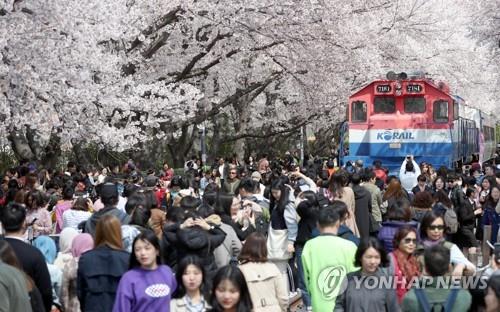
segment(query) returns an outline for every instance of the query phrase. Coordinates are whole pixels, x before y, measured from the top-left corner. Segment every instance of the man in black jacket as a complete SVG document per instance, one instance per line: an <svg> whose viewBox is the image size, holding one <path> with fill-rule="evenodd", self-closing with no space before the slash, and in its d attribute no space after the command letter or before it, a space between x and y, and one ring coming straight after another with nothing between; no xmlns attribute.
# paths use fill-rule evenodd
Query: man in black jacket
<svg viewBox="0 0 500 312"><path fill-rule="evenodd" d="M361 179L360 174L356 173L351 176L352 187L355 197L355 218L358 229L359 230L361 239L369 237L370 231L370 216L372 208L371 201L371 194L367 189L360 185Z"/></svg>
<svg viewBox="0 0 500 312"><path fill-rule="evenodd" d="M26 218L26 210L23 204L10 203L4 210L1 216L1 220L5 231L5 239L13 249L23 269L33 280L41 295L44 303L45 311L50 311L52 306L52 286L49 271L43 255L38 249L30 245L25 239L25 234L27 229Z"/></svg>

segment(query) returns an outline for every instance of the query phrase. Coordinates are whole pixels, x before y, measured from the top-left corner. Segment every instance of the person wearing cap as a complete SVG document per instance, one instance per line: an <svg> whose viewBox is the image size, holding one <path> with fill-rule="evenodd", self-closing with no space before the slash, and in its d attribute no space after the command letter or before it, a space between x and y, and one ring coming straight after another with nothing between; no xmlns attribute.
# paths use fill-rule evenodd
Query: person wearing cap
<svg viewBox="0 0 500 312"><path fill-rule="evenodd" d="M120 221L122 225L128 224L131 217L123 211L119 210L116 206L118 202L119 196L116 184L110 183L104 183L100 188L100 194L101 200L105 207L96 212L86 221L85 226L85 232L90 234L95 238L95 231L97 223L102 216L107 215L113 215L117 217Z"/></svg>
<svg viewBox="0 0 500 312"><path fill-rule="evenodd" d="M257 171L254 171L251 175L251 179L259 184L259 190L260 195L264 196L265 187L261 182L262 178L261 174Z"/></svg>

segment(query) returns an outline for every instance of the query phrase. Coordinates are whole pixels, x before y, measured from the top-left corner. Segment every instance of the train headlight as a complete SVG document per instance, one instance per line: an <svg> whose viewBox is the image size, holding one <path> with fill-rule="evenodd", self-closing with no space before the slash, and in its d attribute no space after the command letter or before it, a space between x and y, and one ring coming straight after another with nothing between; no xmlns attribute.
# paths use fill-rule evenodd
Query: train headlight
<svg viewBox="0 0 500 312"><path fill-rule="evenodd" d="M386 74L386 78L389 80L397 80L398 76L394 71L390 71Z"/></svg>

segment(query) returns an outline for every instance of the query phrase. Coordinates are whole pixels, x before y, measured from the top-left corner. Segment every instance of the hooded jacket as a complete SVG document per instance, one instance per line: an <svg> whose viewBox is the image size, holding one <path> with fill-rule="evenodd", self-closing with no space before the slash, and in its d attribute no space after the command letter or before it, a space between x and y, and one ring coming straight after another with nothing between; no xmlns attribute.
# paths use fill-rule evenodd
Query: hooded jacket
<svg viewBox="0 0 500 312"><path fill-rule="evenodd" d="M355 216L356 224L358 228L361 238L367 238L370 233L370 219L369 219L372 207L371 196L370 192L364 187L360 185L353 185L352 189L353 189L355 200Z"/></svg>

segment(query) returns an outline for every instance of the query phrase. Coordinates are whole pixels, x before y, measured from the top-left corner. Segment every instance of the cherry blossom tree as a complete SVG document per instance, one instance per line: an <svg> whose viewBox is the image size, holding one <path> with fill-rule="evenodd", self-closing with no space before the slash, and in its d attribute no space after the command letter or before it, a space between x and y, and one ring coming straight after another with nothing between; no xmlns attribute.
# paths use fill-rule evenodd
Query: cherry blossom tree
<svg viewBox="0 0 500 312"><path fill-rule="evenodd" d="M213 154L223 142L233 142L235 151L242 155L248 138L263 139L295 132L306 124L313 129L327 128L345 119L345 103L349 94L374 78L382 77L389 70L422 70L434 79L446 81L472 105L492 110L498 97L498 47L490 43L497 40L498 4L494 0L470 1L432 0L277 1L273 0L164 1L156 0L64 1L4 0L0 5L0 122L0 136L19 156L33 159L52 158L59 150L94 143L103 148L120 151L134 149L150 152L151 157L166 149L180 162L191 150L198 131L196 126L204 125L210 135ZM480 15L488 15L486 24L480 24Z"/></svg>

